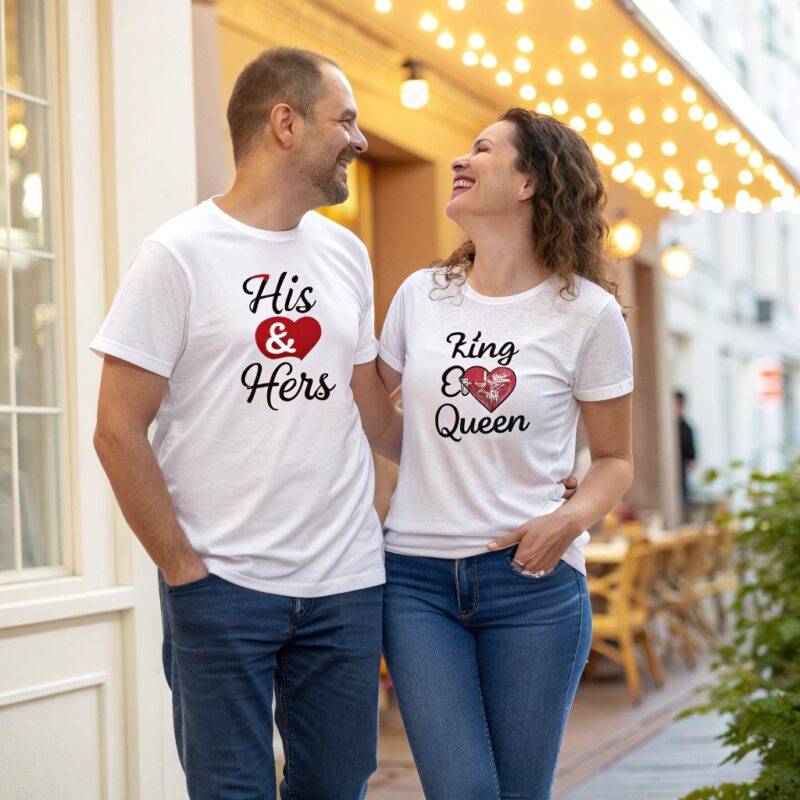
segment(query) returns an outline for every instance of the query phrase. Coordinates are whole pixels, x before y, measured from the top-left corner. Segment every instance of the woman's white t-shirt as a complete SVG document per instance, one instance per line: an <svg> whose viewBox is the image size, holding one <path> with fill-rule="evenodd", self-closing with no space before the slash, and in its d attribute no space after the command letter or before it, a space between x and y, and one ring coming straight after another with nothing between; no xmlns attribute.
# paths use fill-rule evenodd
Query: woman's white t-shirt
<svg viewBox="0 0 800 800"><path fill-rule="evenodd" d="M388 312L380 342L380 358L402 374L404 425L399 479L385 527L385 549L400 554L457 559L485 553L487 542L512 531L528 520L553 512L562 505L563 486L560 482L573 468L580 401L599 401L629 394L633 389L631 341L619 306L611 294L592 282L576 277L574 298L562 291L556 275L524 293L503 297L483 297L465 283L445 285L438 271L428 267L411 275L399 289ZM586 570L580 546L589 539L586 531L570 545L562 559L581 572Z"/></svg>

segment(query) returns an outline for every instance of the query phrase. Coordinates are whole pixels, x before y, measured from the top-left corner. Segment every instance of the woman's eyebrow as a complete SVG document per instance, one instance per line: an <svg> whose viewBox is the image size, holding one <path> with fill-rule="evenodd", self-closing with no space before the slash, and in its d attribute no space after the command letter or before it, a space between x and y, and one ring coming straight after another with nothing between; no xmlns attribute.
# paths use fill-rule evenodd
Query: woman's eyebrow
<svg viewBox="0 0 800 800"><path fill-rule="evenodd" d="M473 145L473 149L477 148L477 147L480 143L485 142L493 145L494 144L490 139L483 137L485 138L480 138L475 141Z"/></svg>

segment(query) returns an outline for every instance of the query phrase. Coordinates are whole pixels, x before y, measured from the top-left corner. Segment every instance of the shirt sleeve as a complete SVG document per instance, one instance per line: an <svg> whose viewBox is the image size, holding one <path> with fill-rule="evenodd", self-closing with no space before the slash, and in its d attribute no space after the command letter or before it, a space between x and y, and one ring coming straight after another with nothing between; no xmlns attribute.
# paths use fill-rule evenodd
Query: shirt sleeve
<svg viewBox="0 0 800 800"><path fill-rule="evenodd" d="M396 293L391 303L384 322L379 345L379 357L393 369L402 374L405 360L405 301L404 294L407 284L403 284Z"/></svg>
<svg viewBox="0 0 800 800"><path fill-rule="evenodd" d="M370 362L376 358L378 350L375 335L374 304L373 278L369 258L365 247L363 258L364 266L363 277L364 281L363 292L363 298L356 351L353 362L356 365Z"/></svg>
<svg viewBox="0 0 800 800"><path fill-rule="evenodd" d="M167 248L152 240L146 240L135 257L119 288L106 318L89 347L100 356L109 354L169 379L185 347L191 294L187 277L177 260Z"/></svg>
<svg viewBox="0 0 800 800"><path fill-rule="evenodd" d="M599 401L622 396L631 392L633 388L632 350L630 336L619 304L611 298L606 304L587 333L578 358L573 394L578 401Z"/></svg>

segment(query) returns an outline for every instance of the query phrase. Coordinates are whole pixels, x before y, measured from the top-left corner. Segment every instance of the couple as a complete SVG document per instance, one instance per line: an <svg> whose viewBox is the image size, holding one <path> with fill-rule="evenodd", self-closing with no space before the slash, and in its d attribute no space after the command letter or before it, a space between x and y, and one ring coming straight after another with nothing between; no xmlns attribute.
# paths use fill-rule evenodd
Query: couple
<svg viewBox="0 0 800 800"><path fill-rule="evenodd" d="M95 445L126 519L158 567L164 630L163 664L172 692L176 741L192 799L274 798L273 707L286 758L280 796L294 800L359 800L376 765L378 670L383 646L425 795L431 800L549 798L564 724L589 650L591 622L581 549L587 529L616 504L631 483L631 349L613 283L604 274L604 187L588 147L568 126L526 110L513 108L479 134L470 152L453 160L454 190L446 212L470 237L464 247L405 280L390 307L378 349L374 338L371 270L365 246L351 233L310 210L347 199L347 164L366 150L350 85L335 63L320 55L290 47L262 52L239 76L227 108L237 174L232 189L167 222L143 243L92 346L104 359ZM384 534L373 506L372 448L400 464L399 480ZM561 479L572 468L579 413L588 437L593 465L568 504ZM403 417L388 396L402 385Z"/></svg>

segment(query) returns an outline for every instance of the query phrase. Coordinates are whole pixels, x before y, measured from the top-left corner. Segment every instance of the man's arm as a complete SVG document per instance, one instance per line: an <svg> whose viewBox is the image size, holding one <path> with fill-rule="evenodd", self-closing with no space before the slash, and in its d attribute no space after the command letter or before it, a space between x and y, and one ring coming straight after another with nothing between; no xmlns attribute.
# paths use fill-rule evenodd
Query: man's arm
<svg viewBox="0 0 800 800"><path fill-rule="evenodd" d="M117 358L105 355L102 374L94 446L127 522L161 572L169 585L183 584L204 577L208 572L179 525L169 496L164 478L147 436L148 427L156 415L166 388L167 379Z"/></svg>
<svg viewBox="0 0 800 800"><path fill-rule="evenodd" d="M399 464L402 436L402 413L392 402L378 374L375 360L354 366L350 386L361 417L362 425L371 448L377 453L394 462Z"/></svg>

